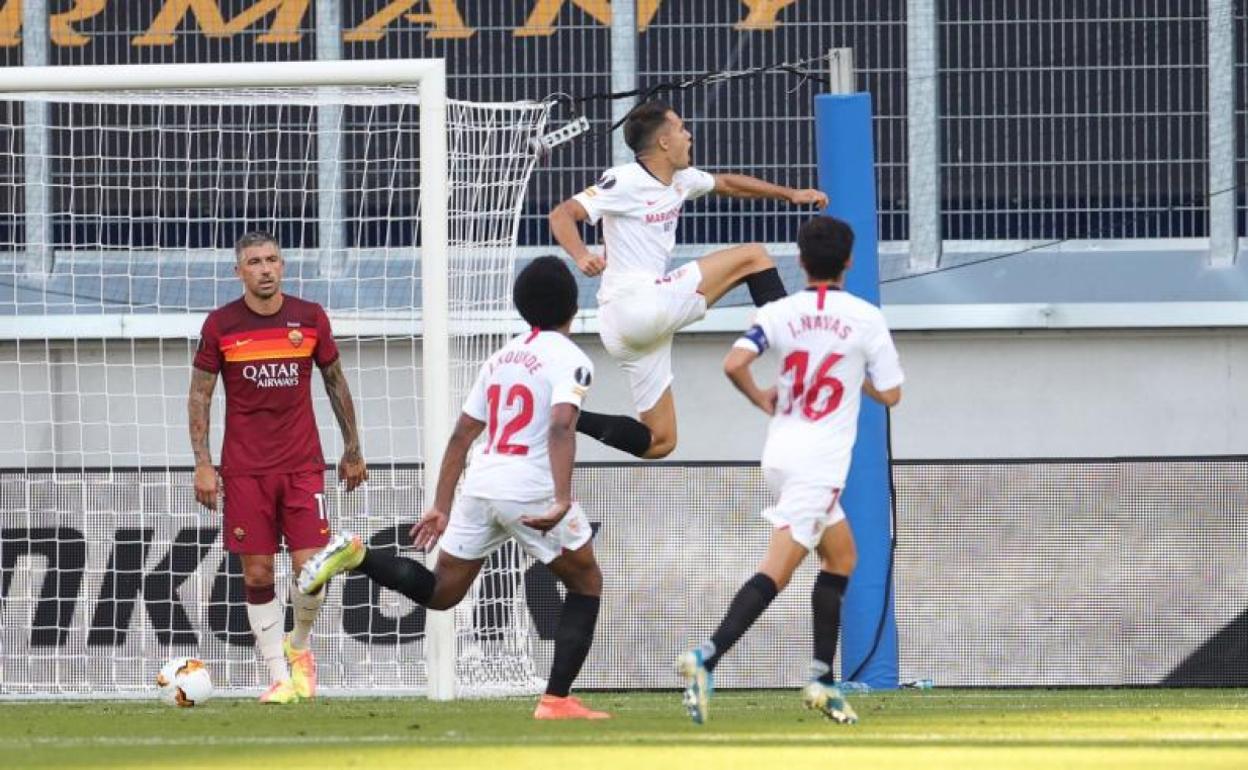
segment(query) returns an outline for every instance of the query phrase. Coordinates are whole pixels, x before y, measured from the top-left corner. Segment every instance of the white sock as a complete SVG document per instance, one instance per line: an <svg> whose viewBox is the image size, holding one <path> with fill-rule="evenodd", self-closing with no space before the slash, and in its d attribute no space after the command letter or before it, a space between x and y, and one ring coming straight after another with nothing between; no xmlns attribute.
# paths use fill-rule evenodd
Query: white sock
<svg viewBox="0 0 1248 770"><path fill-rule="evenodd" d="M290 673L282 648L284 628L284 606L276 598L264 604L247 603L246 608L251 628L256 639L259 655L268 668L270 680L276 682L290 679Z"/></svg>
<svg viewBox="0 0 1248 770"><path fill-rule="evenodd" d="M313 595L307 595L300 592L296 584L292 581L288 590L294 617L294 627L289 638L292 648L299 650L307 648L311 631L325 598L325 587Z"/></svg>

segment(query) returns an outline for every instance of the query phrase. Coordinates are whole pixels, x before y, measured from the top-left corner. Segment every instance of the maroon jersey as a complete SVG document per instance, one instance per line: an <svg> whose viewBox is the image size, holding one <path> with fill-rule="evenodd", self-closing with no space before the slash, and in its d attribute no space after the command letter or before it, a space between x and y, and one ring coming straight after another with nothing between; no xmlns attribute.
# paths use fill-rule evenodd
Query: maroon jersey
<svg viewBox="0 0 1248 770"><path fill-rule="evenodd" d="M194 367L213 374L221 373L225 384L226 410L224 441L220 469L222 475L260 475L324 469L325 465L313 411L311 393L312 363L324 369L340 357L325 313L320 305L285 294L279 312L267 316L254 313L241 298L210 313L204 322Z"/></svg>

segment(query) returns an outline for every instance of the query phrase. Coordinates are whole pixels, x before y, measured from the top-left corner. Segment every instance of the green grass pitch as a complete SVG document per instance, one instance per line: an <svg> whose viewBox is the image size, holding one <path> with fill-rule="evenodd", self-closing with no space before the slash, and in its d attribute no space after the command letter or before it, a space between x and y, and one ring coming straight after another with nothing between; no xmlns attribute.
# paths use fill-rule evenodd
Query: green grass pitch
<svg viewBox="0 0 1248 770"><path fill-rule="evenodd" d="M611 711L615 718L601 723L536 723L531 718L533 698L436 703L420 699L323 699L290 707L267 707L245 700L219 699L192 709L175 709L153 701L0 702L0 766L7 768L123 767L312 769L331 768L479 768L560 770L669 767L700 768L918 768L922 770L993 768L1248 768L1248 690L945 690L863 694L851 698L861 718L857 726L837 726L802 708L795 691L728 691L715 695L709 724L699 727L688 723L676 693L584 693L588 704Z"/></svg>

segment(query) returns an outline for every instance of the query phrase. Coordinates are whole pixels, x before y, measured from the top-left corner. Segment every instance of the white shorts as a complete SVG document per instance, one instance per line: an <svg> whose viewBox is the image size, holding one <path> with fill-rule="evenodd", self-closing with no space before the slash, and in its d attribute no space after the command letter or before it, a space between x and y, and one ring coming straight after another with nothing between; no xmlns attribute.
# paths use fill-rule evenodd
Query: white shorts
<svg viewBox="0 0 1248 770"><path fill-rule="evenodd" d="M777 500L774 505L764 509L760 514L777 529L788 529L794 541L813 551L817 548L825 529L847 518L840 505L841 487L821 480L791 478L780 469L764 468L764 479Z"/></svg>
<svg viewBox="0 0 1248 770"><path fill-rule="evenodd" d="M521 517L541 514L552 504L550 499L529 502L490 500L469 496L460 496L454 504L447 529L440 540L440 548L453 556L466 560L484 559L510 538L514 538L527 554L547 565L565 551L577 550L592 538L592 528L580 505L576 502L556 527L545 533L520 523Z"/></svg>
<svg viewBox="0 0 1248 770"><path fill-rule="evenodd" d="M600 336L606 350L628 375L636 409L640 413L652 409L672 382L671 365L672 334L705 316L707 308L705 297L697 291L703 277L697 262L690 262L649 284L643 283L622 290L601 306L599 312Z"/></svg>

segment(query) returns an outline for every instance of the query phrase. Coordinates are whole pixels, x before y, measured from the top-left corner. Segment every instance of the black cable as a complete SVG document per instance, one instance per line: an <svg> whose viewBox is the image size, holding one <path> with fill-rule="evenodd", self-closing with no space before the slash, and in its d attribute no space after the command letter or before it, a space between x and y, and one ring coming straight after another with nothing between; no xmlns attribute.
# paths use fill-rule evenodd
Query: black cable
<svg viewBox="0 0 1248 770"><path fill-rule="evenodd" d="M552 94L543 101L558 102L570 108L574 116L580 115L575 105L598 100L611 101L639 96L637 105L608 128L608 133L619 127L631 114L633 110L660 94L686 90L705 85L768 74L785 74L799 78L799 86L808 80L827 85L830 79L808 67L817 63L830 61L831 53L792 62L782 62L739 70L722 70L710 71L681 80L661 82L648 87L616 92L600 92L578 97L570 97L566 94Z"/></svg>
<svg viewBox="0 0 1248 770"><path fill-rule="evenodd" d="M893 471L891 440L891 410L885 407L886 445L886 458L888 462L888 482L890 506L890 543L882 608L871 648L852 674L844 677L844 681L857 681L865 668L873 659L877 653L886 627L890 609L892 593L895 557L897 542L897 510L895 478Z"/></svg>

